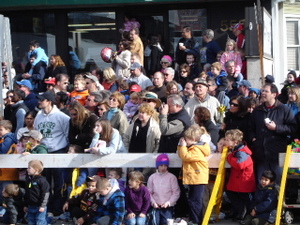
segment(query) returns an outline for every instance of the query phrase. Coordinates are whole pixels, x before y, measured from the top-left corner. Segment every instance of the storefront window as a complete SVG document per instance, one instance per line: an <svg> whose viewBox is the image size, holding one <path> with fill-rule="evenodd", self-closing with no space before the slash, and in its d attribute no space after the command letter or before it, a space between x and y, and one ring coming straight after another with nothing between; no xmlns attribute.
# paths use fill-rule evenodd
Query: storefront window
<svg viewBox="0 0 300 225"><path fill-rule="evenodd" d="M175 50L179 40L181 37L182 28L186 26L191 26L192 28L194 38L196 38L201 44L200 49L202 46L202 31L206 29L207 25L207 22L206 9L185 9L181 10L170 10L169 13L169 20L170 40L171 46L170 50L170 54L174 57Z"/></svg>
<svg viewBox="0 0 300 225"><path fill-rule="evenodd" d="M81 68L84 69L86 65L95 62L98 67L103 68L110 66L110 65L106 63L100 58L100 54L101 50L105 47L109 47L116 50L117 35L115 17L115 12L74 12L68 14L69 43L73 50L78 56L81 62Z"/></svg>

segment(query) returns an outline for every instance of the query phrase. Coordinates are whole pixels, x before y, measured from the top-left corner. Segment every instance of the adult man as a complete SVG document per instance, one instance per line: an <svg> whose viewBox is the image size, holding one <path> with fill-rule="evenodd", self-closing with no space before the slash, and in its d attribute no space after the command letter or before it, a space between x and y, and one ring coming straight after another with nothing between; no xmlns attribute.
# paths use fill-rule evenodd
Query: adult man
<svg viewBox="0 0 300 225"><path fill-rule="evenodd" d="M177 145L179 140L182 136L184 131L190 126L190 119L188 114L184 108L184 103L180 95L170 95L167 99L167 104L162 105L160 109L160 113L159 117L160 121L161 138L158 152L171 153L175 153L177 149Z"/></svg>
<svg viewBox="0 0 300 225"><path fill-rule="evenodd" d="M281 103L276 98L278 91L277 87L273 84L265 84L261 91L261 100L262 104L255 108L251 116L251 127L249 140L252 140L253 161L254 161L256 168L256 176L259 181L264 170L270 170L276 172L277 183L280 183L282 171L279 167L278 158L280 152L285 152L288 142L288 135L296 131L296 123L292 112L289 107ZM271 121L266 121L267 117Z"/></svg>
<svg viewBox="0 0 300 225"><path fill-rule="evenodd" d="M188 81L185 86L183 92L183 99L185 104L191 99L194 97L194 93L195 93L193 89L194 83L194 81Z"/></svg>
<svg viewBox="0 0 300 225"><path fill-rule="evenodd" d="M238 82L242 81L244 78L242 74L236 72L236 68L235 61L231 60L230 60L225 63L225 67L227 75L230 76L234 77L235 81Z"/></svg>
<svg viewBox="0 0 300 225"><path fill-rule="evenodd" d="M215 78L211 77L210 76L207 80L208 86L209 86L208 91L209 95L217 98L221 105L227 106L226 107L228 110L230 107L229 103L230 101L229 97L225 94L225 91L217 91L217 85L215 81Z"/></svg>
<svg viewBox="0 0 300 225"><path fill-rule="evenodd" d="M26 112L30 111L29 110L27 106L25 104L23 100L25 99L25 95L24 91L20 90L21 89L16 89L15 91L14 89L12 101L16 103L12 105L11 110L12 108L10 120L12 124L12 128L11 132L17 134L18 130L23 127L24 127L25 117Z"/></svg>
<svg viewBox="0 0 300 225"><path fill-rule="evenodd" d="M100 93L96 92L91 92L89 96L87 96L85 104L85 108L86 108L91 112L96 114L97 116L98 114L98 103L102 101L103 99L102 95Z"/></svg>
<svg viewBox="0 0 300 225"><path fill-rule="evenodd" d="M69 84L69 76L67 74L59 73L61 74L57 74L55 78L55 83L56 83L53 89L48 92L52 93L54 96L57 92L64 91L62 92L67 92L67 88Z"/></svg>
<svg viewBox="0 0 300 225"><path fill-rule="evenodd" d="M100 83L97 77L88 72L84 76L86 83L86 90L87 88L89 93L95 92L98 92L102 90L104 90L104 88Z"/></svg>
<svg viewBox="0 0 300 225"><path fill-rule="evenodd" d="M184 26L182 30L182 37L179 41L177 45L175 54L176 58L176 63L179 65L186 63L186 53L191 53L195 56L199 57L199 48L200 44L199 43L192 35L192 31L190 26Z"/></svg>
<svg viewBox="0 0 300 225"><path fill-rule="evenodd" d="M130 38L131 42L130 49L131 53L138 53L140 58L141 65L144 65L144 47L142 42L139 36L139 29L137 28L132 28L130 31Z"/></svg>
<svg viewBox="0 0 300 225"><path fill-rule="evenodd" d="M175 70L171 67L167 67L166 69L165 67L164 73L165 81L165 85L174 80L175 76ZM183 91L181 90L183 89L181 84L178 83L179 91Z"/></svg>
<svg viewBox="0 0 300 225"><path fill-rule="evenodd" d="M143 89L141 90L145 90L147 87L152 86L152 83L150 79L141 72L141 65L139 63L135 62L131 65L130 69L131 75L129 79L127 80L130 82L135 82Z"/></svg>
<svg viewBox="0 0 300 225"><path fill-rule="evenodd" d="M39 131L43 136L41 143L48 147L48 153L53 154L62 153L66 153L68 145L69 121L70 117L65 114L58 109L56 105L54 105L55 100L55 96L49 92L45 92L44 94L36 96L39 100L39 106L40 110L37 115L34 122L34 129ZM49 169L45 170L47 179L50 184L52 184L52 178L53 180L53 195L50 196L49 207L49 211L57 215L62 212L62 206L63 202L62 195L61 191L63 186L63 180L62 169Z"/></svg>
<svg viewBox="0 0 300 225"><path fill-rule="evenodd" d="M194 112L197 107L200 106L206 107L210 112L211 116L211 120L214 122L218 122L220 117L219 113L217 109L220 105L219 101L214 97L209 95L208 92L208 87L209 87L206 81L202 79L199 78L195 83L194 88L195 93L195 97L191 99L186 103L185 108L187 111L190 117L191 122L193 123L194 121Z"/></svg>
<svg viewBox="0 0 300 225"><path fill-rule="evenodd" d="M246 80L242 80L242 81L238 83L238 90L240 94L241 95L245 97L246 98L250 97L249 96L250 88L251 88L251 84L250 82Z"/></svg>
<svg viewBox="0 0 300 225"><path fill-rule="evenodd" d="M214 36L214 31L210 29L208 29L204 31L203 36L203 40L206 44L205 45L200 51L200 61L203 66L205 63L209 63L211 64L215 62L216 62L216 57L218 52L221 51L221 48L217 42L213 40Z"/></svg>
<svg viewBox="0 0 300 225"><path fill-rule="evenodd" d="M31 89L32 91L32 86L29 80L25 79L24 79L20 81L15 82L18 84L20 90L24 91L25 95L24 103L28 108L31 111L35 110L35 109L38 105L38 99L37 99L35 94L30 91Z"/></svg>
<svg viewBox="0 0 300 225"><path fill-rule="evenodd" d="M165 78L163 73L159 71L158 71L154 73L153 78L153 82L154 86L148 87L147 90L157 94L159 99L163 102L166 102L166 86L164 84L164 78Z"/></svg>

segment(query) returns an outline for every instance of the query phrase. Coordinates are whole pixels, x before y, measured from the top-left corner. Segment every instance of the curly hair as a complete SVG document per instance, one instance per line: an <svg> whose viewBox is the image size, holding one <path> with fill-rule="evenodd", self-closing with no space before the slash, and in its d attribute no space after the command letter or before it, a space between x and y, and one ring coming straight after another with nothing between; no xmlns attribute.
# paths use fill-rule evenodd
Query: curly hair
<svg viewBox="0 0 300 225"><path fill-rule="evenodd" d="M52 55L49 57L53 57L55 60L53 67L64 66L65 66L65 64L59 55Z"/></svg>

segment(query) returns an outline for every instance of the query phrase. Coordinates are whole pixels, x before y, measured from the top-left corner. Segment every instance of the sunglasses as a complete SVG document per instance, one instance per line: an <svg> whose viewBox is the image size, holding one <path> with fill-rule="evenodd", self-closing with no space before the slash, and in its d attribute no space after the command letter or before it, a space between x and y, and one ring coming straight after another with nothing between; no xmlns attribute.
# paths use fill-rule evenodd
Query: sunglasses
<svg viewBox="0 0 300 225"><path fill-rule="evenodd" d="M154 100L148 99L143 99L143 102L148 102L146 103L154 102Z"/></svg>
<svg viewBox="0 0 300 225"><path fill-rule="evenodd" d="M181 71L181 73L186 73L188 71Z"/></svg>
<svg viewBox="0 0 300 225"><path fill-rule="evenodd" d="M171 74L164 73L164 76L169 76Z"/></svg>
<svg viewBox="0 0 300 225"><path fill-rule="evenodd" d="M77 116L77 113L72 113L69 115L73 116Z"/></svg>
<svg viewBox="0 0 300 225"><path fill-rule="evenodd" d="M161 62L161 64L169 64L169 62Z"/></svg>
<svg viewBox="0 0 300 225"><path fill-rule="evenodd" d="M239 105L235 103L231 102L230 101L230 105L235 106L233 107L238 107Z"/></svg>

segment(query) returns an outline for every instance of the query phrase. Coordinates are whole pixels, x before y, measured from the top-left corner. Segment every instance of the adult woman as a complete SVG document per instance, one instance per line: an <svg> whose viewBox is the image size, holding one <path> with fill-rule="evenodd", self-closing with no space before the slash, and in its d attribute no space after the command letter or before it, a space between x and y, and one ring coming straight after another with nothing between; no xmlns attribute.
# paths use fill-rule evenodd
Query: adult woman
<svg viewBox="0 0 300 225"><path fill-rule="evenodd" d="M107 101L102 101L98 103L98 112L99 118L103 118L101 117L103 116L105 112L109 110L109 106Z"/></svg>
<svg viewBox="0 0 300 225"><path fill-rule="evenodd" d="M172 66L172 61L173 61L171 56L167 55L164 55L161 59L160 63L161 65L161 72L164 73L164 70L167 68Z"/></svg>
<svg viewBox="0 0 300 225"><path fill-rule="evenodd" d="M105 90L108 90L112 92L116 91L118 88L117 78L115 73L113 69L109 67L103 70L103 80L102 84Z"/></svg>
<svg viewBox="0 0 300 225"><path fill-rule="evenodd" d="M24 132L29 132L30 130L34 130L34 125L33 127L35 117L36 117L37 112L35 111L28 111L25 115L25 127L20 128L17 133L17 138L19 141L22 136L23 136Z"/></svg>
<svg viewBox="0 0 300 225"><path fill-rule="evenodd" d="M72 144L76 144L82 146L83 148L87 148L89 147L94 135L94 131L93 131L96 120L97 121L98 117L82 106L79 102L75 101L70 104L69 108L70 116L71 116L70 123L69 133L68 138L69 136L69 142Z"/></svg>
<svg viewBox="0 0 300 225"><path fill-rule="evenodd" d="M155 111L153 107L146 103L142 103L139 108L138 118L129 126L123 138L124 144L129 153L144 153L146 152L149 153L157 152L159 146L159 142L161 134L160 130L159 125L152 116Z"/></svg>
<svg viewBox="0 0 300 225"><path fill-rule="evenodd" d="M98 140L95 144L95 145L91 147L88 151L89 151L95 154L105 155L115 153L122 152L126 152L122 139L118 131L112 127L110 121L104 119L100 119L96 121L95 126L95 131L98 138Z"/></svg>
<svg viewBox="0 0 300 225"><path fill-rule="evenodd" d="M122 110L124 106L125 102L125 97L121 93L116 91L109 97L108 104L110 108L107 112L104 113L103 118L103 119L107 119L111 121L111 124L113 128L117 129L120 133L122 138L128 127L128 123L127 118L125 114Z"/></svg>
<svg viewBox="0 0 300 225"><path fill-rule="evenodd" d="M178 83L177 82L173 80L174 81L170 81L166 86L166 92L167 96L173 94L179 94L180 90L179 89Z"/></svg>
<svg viewBox="0 0 300 225"><path fill-rule="evenodd" d="M221 126L221 130L224 131L219 134L223 137L226 131L229 130L234 129L238 129L242 131L244 135L244 142L245 140L248 144L249 143L247 139L248 137L248 132L250 124L249 125L250 119L250 114L248 111L247 105L246 104L246 100L243 96L239 95L240 96L233 96L230 100L230 106L229 110L225 114L224 122Z"/></svg>
<svg viewBox="0 0 300 225"><path fill-rule="evenodd" d="M128 40L122 39L119 43L119 49L118 53L114 56L112 57L113 61L112 63L112 67L116 73L117 78L127 78L130 76L130 72L129 68L131 64L130 59L131 61L131 52L129 51L130 49L130 43Z"/></svg>
<svg viewBox="0 0 300 225"><path fill-rule="evenodd" d="M288 100L287 105L291 110L293 113L293 115L296 115L300 110L300 87L297 86L293 86L288 89Z"/></svg>
<svg viewBox="0 0 300 225"><path fill-rule="evenodd" d="M191 70L189 65L185 63L180 66L179 75L179 83L183 86L181 87L185 87L185 84L188 83L186 82L190 80L190 76Z"/></svg>
<svg viewBox="0 0 300 225"><path fill-rule="evenodd" d="M160 61L163 55L163 49L160 43L160 36L156 34L150 34L147 39L148 40L148 44L145 49L145 64L148 72L147 74L151 75L151 76L161 68Z"/></svg>
<svg viewBox="0 0 300 225"><path fill-rule="evenodd" d="M201 126L204 126L209 134L210 134L212 143L216 146L219 138L219 130L218 125L217 127L213 121L212 123L210 112L206 107L205 107L200 106L196 108L194 112L194 119L195 123Z"/></svg>
<svg viewBox="0 0 300 225"><path fill-rule="evenodd" d="M63 73L63 74L67 74L67 69L64 63L59 55L51 55L49 59L50 63L50 65L47 69L47 72L45 78L54 77L58 74Z"/></svg>

